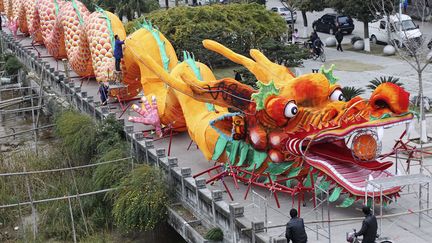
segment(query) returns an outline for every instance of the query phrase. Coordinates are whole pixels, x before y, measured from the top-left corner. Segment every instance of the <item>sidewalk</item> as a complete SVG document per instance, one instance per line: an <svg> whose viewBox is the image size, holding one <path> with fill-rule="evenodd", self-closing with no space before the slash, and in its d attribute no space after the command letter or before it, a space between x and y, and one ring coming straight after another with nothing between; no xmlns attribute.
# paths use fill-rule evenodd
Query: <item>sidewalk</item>
<svg viewBox="0 0 432 243"><path fill-rule="evenodd" d="M417 72L406 62L393 57L380 56L351 51L338 52L334 47L326 47L325 51L327 59L325 63L323 63L318 60L305 60L303 67L296 68L298 74L310 73L312 69L319 69L323 64L327 69L333 64L335 64L335 75L340 78L339 83L342 86L353 86L359 88L364 88L368 85L370 80L382 76L393 76L399 78L404 84L404 88L411 93L411 98L417 95L419 89ZM425 96L432 98L432 70L432 64L429 64L427 68L423 72L423 88ZM366 90L365 97L369 96L371 90Z"/></svg>

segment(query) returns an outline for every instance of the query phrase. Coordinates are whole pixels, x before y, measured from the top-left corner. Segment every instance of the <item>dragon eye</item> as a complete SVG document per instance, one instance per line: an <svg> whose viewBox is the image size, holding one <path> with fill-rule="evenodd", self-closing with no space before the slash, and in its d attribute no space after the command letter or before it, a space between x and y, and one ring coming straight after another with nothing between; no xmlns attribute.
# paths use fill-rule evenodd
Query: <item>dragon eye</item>
<svg viewBox="0 0 432 243"><path fill-rule="evenodd" d="M342 91L339 89L335 89L330 96L330 100L333 101L345 101L345 97L343 95Z"/></svg>
<svg viewBox="0 0 432 243"><path fill-rule="evenodd" d="M298 108L296 104L292 101L288 103L285 107L284 114L287 118L291 118L295 116L298 112Z"/></svg>

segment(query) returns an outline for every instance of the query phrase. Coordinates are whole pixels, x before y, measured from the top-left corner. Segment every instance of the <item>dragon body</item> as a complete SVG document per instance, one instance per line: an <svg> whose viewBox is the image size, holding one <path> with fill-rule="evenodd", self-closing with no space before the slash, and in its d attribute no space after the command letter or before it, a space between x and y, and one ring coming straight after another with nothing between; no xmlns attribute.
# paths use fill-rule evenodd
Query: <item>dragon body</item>
<svg viewBox="0 0 432 243"><path fill-rule="evenodd" d="M400 87L388 83L380 85L368 99L357 97L349 101L345 101L332 69L296 77L288 68L271 62L259 50L250 50L250 58L238 54L212 40L203 41L204 47L218 53L250 70L259 81L257 90L230 78L216 79L210 68L194 60L193 55L185 52L181 63L170 42L148 22L144 22L140 28L126 38L122 64L123 82L128 88L128 96L134 97L142 90L145 94L142 108L134 105L133 109L139 113L141 117L129 117L130 121L153 125L160 135L164 126L177 131L187 131L207 159L243 168L268 177L262 184L275 181L291 188L295 182L306 185L315 181L321 188L331 190L331 201L335 201L342 193L347 194L343 205L348 206L368 193L372 198L374 189L367 188L367 179L394 176L386 170L393 163L379 160L382 129L393 125L410 121L414 115L408 110L409 94ZM4 0L3 5L9 21L16 20L21 32L32 36L34 42L43 43L53 57L58 59L67 58L72 69L81 76L94 75L98 81L107 81L114 71L113 46L113 37L116 33L123 40L126 36L123 25L115 15L101 9L91 13L79 1L43 0ZM397 196L400 187L384 188L383 193L389 198Z"/></svg>
<svg viewBox="0 0 432 243"><path fill-rule="evenodd" d="M168 69L164 68L159 48L153 45L139 46L143 41L133 35L126 47L133 49L135 58L145 70L158 77L141 78L143 89L147 96L144 100L145 108L133 107L143 117L130 117L130 121L154 125L162 124L169 125L173 122L186 125L188 133L208 160L218 161L258 173L264 177L270 177L262 183L284 182L284 186L293 186L294 177L306 186L318 179L320 188L331 190L330 201L336 201L342 193L347 195L341 205L345 207L364 197L366 192L372 198L375 189L367 187L367 180L393 176L387 169L391 166L392 162L380 160L382 129L398 124L410 122L414 114L408 110L409 94L402 88L390 83L381 84L368 99L357 97L349 101L345 101L332 69L322 69L320 73L308 74L296 77L286 67L270 62L259 50L250 50L251 59L233 52L219 43L209 40L203 41L204 47L220 54L250 70L258 79L260 88L256 90L231 78L217 80L207 66L194 60L192 56L185 52L184 61ZM166 46L166 50L171 56L170 67L177 62L174 51L163 35L159 33ZM383 194L389 198L396 197L400 190L399 186L383 189ZM160 119L152 119L149 114L156 111ZM183 126L173 127L181 131ZM153 105L147 103L151 98Z"/></svg>

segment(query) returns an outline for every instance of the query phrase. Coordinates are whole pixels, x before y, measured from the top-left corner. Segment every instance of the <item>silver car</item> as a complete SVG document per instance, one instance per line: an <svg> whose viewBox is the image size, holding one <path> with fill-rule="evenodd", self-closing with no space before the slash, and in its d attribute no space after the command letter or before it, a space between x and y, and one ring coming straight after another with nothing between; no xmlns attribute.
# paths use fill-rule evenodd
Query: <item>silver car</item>
<svg viewBox="0 0 432 243"><path fill-rule="evenodd" d="M270 10L274 12L276 12L283 18L284 18L287 23L291 23L291 22L295 23L297 18L297 14L295 10L287 8L288 7L272 7Z"/></svg>

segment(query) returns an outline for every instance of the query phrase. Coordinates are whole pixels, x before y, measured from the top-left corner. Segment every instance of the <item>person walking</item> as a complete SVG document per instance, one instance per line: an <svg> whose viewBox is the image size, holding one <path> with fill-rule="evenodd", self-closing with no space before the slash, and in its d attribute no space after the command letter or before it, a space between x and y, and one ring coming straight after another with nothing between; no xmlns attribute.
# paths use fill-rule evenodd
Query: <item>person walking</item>
<svg viewBox="0 0 432 243"><path fill-rule="evenodd" d="M364 236L363 237L362 243L375 243L376 238L377 234L377 227L378 229L376 217L371 213L370 207L366 206L363 206L362 210L365 216L365 218L363 221L360 231L356 232L355 235L356 237L360 236Z"/></svg>
<svg viewBox="0 0 432 243"><path fill-rule="evenodd" d="M292 35L292 43L295 44L299 42L299 37L300 39L299 33L297 28L295 29L294 30L294 31Z"/></svg>
<svg viewBox="0 0 432 243"><path fill-rule="evenodd" d="M235 80L241 82L242 82L242 77L239 71L237 70L233 71L235 72Z"/></svg>
<svg viewBox="0 0 432 243"><path fill-rule="evenodd" d="M335 37L337 41L337 50L343 52L342 45L341 47L341 43L343 40L343 35L340 28L338 28L336 34L335 32Z"/></svg>
<svg viewBox="0 0 432 243"><path fill-rule="evenodd" d="M291 220L287 223L285 236L287 240L288 243L290 243L291 240L292 242L293 243L307 243L307 235L305 231L305 228L304 223L302 218L297 217L298 213L296 209L291 209L290 212Z"/></svg>
<svg viewBox="0 0 432 243"><path fill-rule="evenodd" d="M119 35L115 35L115 44L114 48L115 66L115 70L117 71L121 71L120 66L121 60L123 57L123 53L122 46L124 43L124 41L121 41L118 36Z"/></svg>

